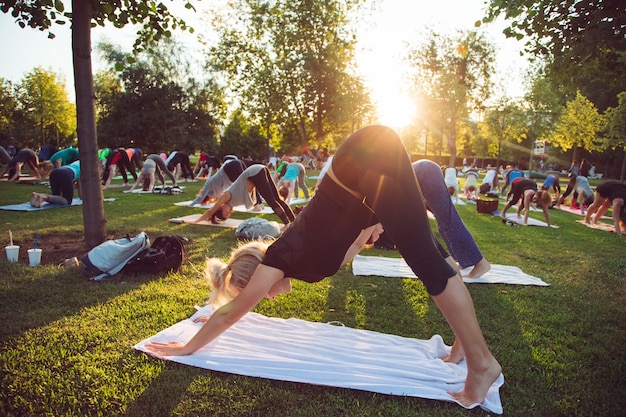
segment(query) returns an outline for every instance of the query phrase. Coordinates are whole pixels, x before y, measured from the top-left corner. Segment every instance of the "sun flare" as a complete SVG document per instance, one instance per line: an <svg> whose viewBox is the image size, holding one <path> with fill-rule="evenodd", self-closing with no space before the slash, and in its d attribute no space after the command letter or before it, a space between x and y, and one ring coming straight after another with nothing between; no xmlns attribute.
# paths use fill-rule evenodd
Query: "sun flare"
<svg viewBox="0 0 626 417"><path fill-rule="evenodd" d="M416 116L416 107L415 103L410 97L405 94L399 92L395 94L389 93L377 100L377 106L379 121L382 124L395 128L402 128L411 124L414 120Z"/></svg>

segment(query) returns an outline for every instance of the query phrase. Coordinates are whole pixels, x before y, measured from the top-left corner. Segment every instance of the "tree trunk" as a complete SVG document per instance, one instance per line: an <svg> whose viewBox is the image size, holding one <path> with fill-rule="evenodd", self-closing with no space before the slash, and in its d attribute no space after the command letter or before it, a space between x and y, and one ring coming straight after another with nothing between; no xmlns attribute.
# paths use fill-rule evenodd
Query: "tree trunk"
<svg viewBox="0 0 626 417"><path fill-rule="evenodd" d="M456 120L453 118L450 125L450 132L448 138L448 149L450 153L449 166L453 167L456 166L456 155L457 151L456 144Z"/></svg>
<svg viewBox="0 0 626 417"><path fill-rule="evenodd" d="M83 218L85 242L87 249L91 249L106 240L105 223L102 192L100 180L99 162L97 158L98 143L97 142L95 116L95 96L93 88L93 80L91 58L91 41L90 34L92 10L90 0L72 0L72 39L73 61L75 83L78 141L81 165L81 177L83 205Z"/></svg>
<svg viewBox="0 0 626 417"><path fill-rule="evenodd" d="M623 182L624 182L624 175L626 175L626 148L625 146L623 150L624 152L624 159L622 159L622 169L619 175L619 180ZM606 174L607 173L603 174L606 175Z"/></svg>

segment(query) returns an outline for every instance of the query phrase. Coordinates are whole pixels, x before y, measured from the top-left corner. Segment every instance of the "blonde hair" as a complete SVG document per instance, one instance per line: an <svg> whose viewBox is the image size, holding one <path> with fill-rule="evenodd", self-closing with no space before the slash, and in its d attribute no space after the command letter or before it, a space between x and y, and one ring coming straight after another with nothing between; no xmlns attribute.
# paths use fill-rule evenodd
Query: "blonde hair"
<svg viewBox="0 0 626 417"><path fill-rule="evenodd" d="M233 250L227 264L217 258L209 258L206 260L205 273L205 277L210 281L211 291L208 302L215 308L225 304L237 296L248 283L250 278L263 259L270 242L266 241L251 241L242 244Z"/></svg>
<svg viewBox="0 0 626 417"><path fill-rule="evenodd" d="M544 207L549 207L552 203L552 198L549 192L545 190L539 190L538 192L537 190L536 201L537 203Z"/></svg>

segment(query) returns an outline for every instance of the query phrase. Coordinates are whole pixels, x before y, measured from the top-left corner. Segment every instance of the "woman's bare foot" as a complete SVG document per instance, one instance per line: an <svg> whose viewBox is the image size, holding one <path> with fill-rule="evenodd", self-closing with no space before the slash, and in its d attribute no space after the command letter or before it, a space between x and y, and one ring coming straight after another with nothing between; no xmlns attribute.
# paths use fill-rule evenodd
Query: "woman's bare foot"
<svg viewBox="0 0 626 417"><path fill-rule="evenodd" d="M30 203L32 207L41 208L43 199L42 198L40 194L32 191L30 199Z"/></svg>
<svg viewBox="0 0 626 417"><path fill-rule="evenodd" d="M450 354L446 357L442 358L442 361L456 364L460 363L465 357L464 350L460 342L456 338L452 346Z"/></svg>
<svg viewBox="0 0 626 417"><path fill-rule="evenodd" d="M468 369L468 373L463 390L458 392L448 392L454 399L466 407L484 402L489 389L493 383L497 380L501 373L501 367L495 358L491 357L487 365L478 369Z"/></svg>
<svg viewBox="0 0 626 417"><path fill-rule="evenodd" d="M468 273L467 277L475 279L480 277L486 273L491 269L491 266L489 262L484 258L483 258L476 264L475 264L473 269Z"/></svg>

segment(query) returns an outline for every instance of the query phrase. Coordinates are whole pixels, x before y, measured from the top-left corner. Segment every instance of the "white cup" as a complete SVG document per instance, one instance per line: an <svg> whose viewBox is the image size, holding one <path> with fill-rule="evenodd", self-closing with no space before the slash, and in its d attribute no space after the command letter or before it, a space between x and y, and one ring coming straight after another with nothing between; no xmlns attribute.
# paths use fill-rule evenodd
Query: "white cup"
<svg viewBox="0 0 626 417"><path fill-rule="evenodd" d="M34 267L35 266L39 265L41 261L42 249L28 249L29 265Z"/></svg>
<svg viewBox="0 0 626 417"><path fill-rule="evenodd" d="M18 261L19 253L20 246L14 245L10 245L5 247L6 253L7 258L9 262L16 262Z"/></svg>

